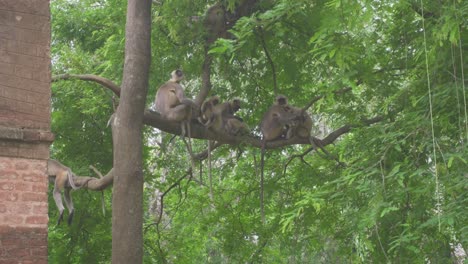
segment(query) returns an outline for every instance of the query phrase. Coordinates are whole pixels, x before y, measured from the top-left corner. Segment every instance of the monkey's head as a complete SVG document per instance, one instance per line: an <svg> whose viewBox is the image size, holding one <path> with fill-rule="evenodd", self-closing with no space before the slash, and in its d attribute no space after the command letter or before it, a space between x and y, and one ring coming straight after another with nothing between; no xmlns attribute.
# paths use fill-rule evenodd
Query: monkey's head
<svg viewBox="0 0 468 264"><path fill-rule="evenodd" d="M237 98L236 98L232 100L231 105L232 110L234 113L238 111L241 107L241 100Z"/></svg>
<svg viewBox="0 0 468 264"><path fill-rule="evenodd" d="M220 100L219 96L215 96L217 95L213 96L209 99L211 103L213 106L219 104Z"/></svg>
<svg viewBox="0 0 468 264"><path fill-rule="evenodd" d="M179 82L184 78L184 74L183 74L182 70L178 69L176 70L174 70L171 74L171 80L178 83Z"/></svg>
<svg viewBox="0 0 468 264"><path fill-rule="evenodd" d="M279 95L276 97L275 104L279 105L284 106L288 104L288 100L286 96L282 95Z"/></svg>

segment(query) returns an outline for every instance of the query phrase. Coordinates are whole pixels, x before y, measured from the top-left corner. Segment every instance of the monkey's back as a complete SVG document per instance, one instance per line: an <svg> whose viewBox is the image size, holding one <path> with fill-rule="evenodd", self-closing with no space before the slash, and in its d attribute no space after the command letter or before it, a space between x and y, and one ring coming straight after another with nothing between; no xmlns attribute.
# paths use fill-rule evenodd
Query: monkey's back
<svg viewBox="0 0 468 264"><path fill-rule="evenodd" d="M169 109L176 106L180 104L180 102L177 96L178 90L182 90L182 87L178 84L174 82L166 82L165 84L161 85L156 93L155 100L155 110L161 114L164 114L168 112Z"/></svg>

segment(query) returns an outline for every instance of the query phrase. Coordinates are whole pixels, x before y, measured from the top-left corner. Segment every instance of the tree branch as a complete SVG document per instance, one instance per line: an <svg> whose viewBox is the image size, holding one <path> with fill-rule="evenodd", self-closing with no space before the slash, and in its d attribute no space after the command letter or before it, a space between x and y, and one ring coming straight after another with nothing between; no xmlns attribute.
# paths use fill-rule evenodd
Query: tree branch
<svg viewBox="0 0 468 264"><path fill-rule="evenodd" d="M84 74L80 75L74 74L63 74L61 75L57 75L52 77L52 82L54 82L59 80L80 79L78 80L91 81L96 82L109 89L113 92L118 96L120 97L120 93L121 87L116 84L110 80L103 77L91 74Z"/></svg>
<svg viewBox="0 0 468 264"><path fill-rule="evenodd" d="M191 121L191 134L192 138L218 141L217 144L221 144L237 145L244 143L253 147L260 148L262 144L260 138L253 136L246 136L238 137L225 134L217 134L195 121ZM145 110L144 114L143 123L166 132L177 135L181 135L181 128L179 123L164 119L156 112L149 110ZM73 79L77 79L96 82L111 90L118 96L120 95L120 87L108 79L99 76L88 74L81 75L67 74L53 76L53 81ZM267 143L265 148L270 149L278 148L290 145L301 144L310 145L309 139L302 139L294 137L287 140L279 140ZM348 124L332 132L322 140L317 139L325 146L334 142L339 137L359 125L354 125ZM370 125L381 121L384 117L376 117L372 119L363 120L361 125ZM324 97L322 94L313 98L308 105L303 108L304 110L308 108L314 103ZM351 90L350 86L333 92L336 94L342 94ZM90 180L91 188L100 188L98 182ZM112 172L111 170L108 175Z"/></svg>
<svg viewBox="0 0 468 264"><path fill-rule="evenodd" d="M114 176L112 168L106 175L99 179L89 176L80 176L74 175L73 179L76 186L93 191L101 191L112 185Z"/></svg>

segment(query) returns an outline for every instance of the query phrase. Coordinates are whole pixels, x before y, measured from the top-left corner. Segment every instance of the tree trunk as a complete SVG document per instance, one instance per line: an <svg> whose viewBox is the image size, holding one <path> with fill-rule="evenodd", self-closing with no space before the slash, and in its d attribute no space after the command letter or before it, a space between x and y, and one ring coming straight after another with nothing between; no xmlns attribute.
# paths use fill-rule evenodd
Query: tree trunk
<svg viewBox="0 0 468 264"><path fill-rule="evenodd" d="M120 103L113 124L114 173L112 225L112 263L143 263L143 234L142 230L143 212L143 183L142 160L142 136L143 116L148 86L148 79L151 56L150 44L151 0L128 0L125 52L125 59Z"/></svg>

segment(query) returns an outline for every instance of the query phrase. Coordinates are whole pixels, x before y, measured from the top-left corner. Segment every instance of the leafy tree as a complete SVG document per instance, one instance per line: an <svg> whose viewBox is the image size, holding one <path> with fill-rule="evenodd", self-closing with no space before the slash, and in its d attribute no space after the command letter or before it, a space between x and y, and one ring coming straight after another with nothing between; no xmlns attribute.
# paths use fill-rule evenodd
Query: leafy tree
<svg viewBox="0 0 468 264"><path fill-rule="evenodd" d="M466 56L468 3L464 1L352 1L338 0L318 1L292 0L154 1L139 9L143 13L151 11L151 27L132 26L132 19L141 18L132 8L135 1L109 0L56 0L51 3L52 11L53 105L52 126L57 138L52 149L52 154L80 175L90 174L87 168L90 164L107 173L103 179L90 181L89 190L104 190L114 179L113 197L105 190L106 205L112 203L112 244L109 212L102 216L99 193L82 191L76 193L78 220L71 228L50 226L50 260L95 263L124 261L117 256L125 255L135 262L159 263L248 262L283 263L366 263L370 262L441 263L460 261L459 254L467 244L467 149L468 131L465 76ZM200 171L191 171L184 144L172 135L180 134L179 126L160 118L157 113L143 110L143 101L149 109L157 89L175 68L182 68L187 76L184 85L187 93L199 103L214 93L225 100L238 96L245 102L240 114L253 131L249 137L221 137L193 123L193 143ZM286 94L294 106L308 107L314 121L313 135L321 140L329 156L296 138L267 144L264 185L266 222L262 225L259 202L260 145L258 123L277 94ZM118 100L117 119L136 110L128 131L136 134L119 139L123 128L105 127ZM212 151L213 199L209 194L206 154L207 140L217 140L216 148ZM209 15L214 6L222 11L223 30L214 32ZM119 150L131 139L136 150ZM140 108L125 105L136 98ZM152 38L135 39L133 33ZM142 94L128 93L138 87ZM136 238L116 237L130 233ZM124 60L136 54L135 60ZM140 133L141 121L146 125Z"/></svg>

